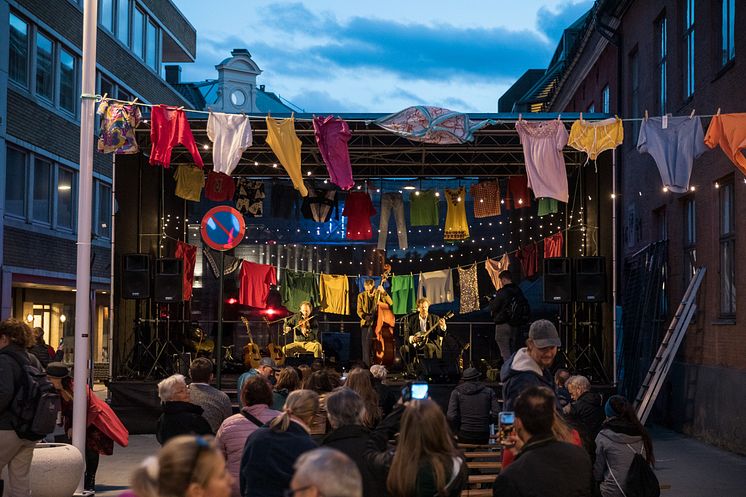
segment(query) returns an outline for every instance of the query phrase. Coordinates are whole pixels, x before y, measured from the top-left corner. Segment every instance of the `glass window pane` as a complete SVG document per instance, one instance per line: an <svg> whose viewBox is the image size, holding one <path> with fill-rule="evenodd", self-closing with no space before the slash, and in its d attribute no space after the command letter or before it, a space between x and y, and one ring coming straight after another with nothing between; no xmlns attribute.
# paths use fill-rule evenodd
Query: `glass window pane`
<svg viewBox="0 0 746 497"><path fill-rule="evenodd" d="M111 190L109 186L99 182L98 195L98 222L95 231L99 236L106 238L110 238L111 228L110 229L111 217Z"/></svg>
<svg viewBox="0 0 746 497"><path fill-rule="evenodd" d="M5 204L6 213L21 216L25 216L26 182L26 160L28 155L11 147L7 148L6 169Z"/></svg>
<svg viewBox="0 0 746 497"><path fill-rule="evenodd" d="M734 278L735 274L734 269L734 240L729 240L721 243L721 308L720 310L722 314L731 314L735 313L735 283Z"/></svg>
<svg viewBox="0 0 746 497"><path fill-rule="evenodd" d="M99 7L100 24L106 29L111 32L113 32L113 0L100 0Z"/></svg>
<svg viewBox="0 0 746 497"><path fill-rule="evenodd" d="M720 215L721 223L721 229L720 231L721 235L726 235L732 233L733 222L732 217L733 187L732 183L728 183L720 187L720 207L721 211Z"/></svg>
<svg viewBox="0 0 746 497"><path fill-rule="evenodd" d="M117 38L125 44L127 44L129 39L129 0L118 0L117 5Z"/></svg>
<svg viewBox="0 0 746 497"><path fill-rule="evenodd" d="M33 219L39 221L50 223L51 192L50 186L51 180L51 163L41 159L36 158L34 162L33 208Z"/></svg>
<svg viewBox="0 0 746 497"><path fill-rule="evenodd" d="M100 83L99 94L103 95L106 94L111 98L116 98L114 85L112 81L108 80L106 77L102 76L100 78Z"/></svg>
<svg viewBox="0 0 746 497"><path fill-rule="evenodd" d="M74 56L63 49L60 52L60 92L59 103L60 107L75 114L76 106L76 60Z"/></svg>
<svg viewBox="0 0 746 497"><path fill-rule="evenodd" d="M58 174L57 195L57 226L65 228L72 229L73 225L74 194L73 187L74 172L60 167Z"/></svg>
<svg viewBox="0 0 746 497"><path fill-rule="evenodd" d="M147 32L146 45L147 49L146 54L146 64L153 68L157 70L157 60L158 38L158 31L156 27L152 22L148 21L147 26Z"/></svg>
<svg viewBox="0 0 746 497"><path fill-rule="evenodd" d="M132 34L132 49L135 55L143 59L144 27L144 14L139 9L135 8L133 11Z"/></svg>
<svg viewBox="0 0 746 497"><path fill-rule="evenodd" d="M53 100L54 94L53 42L41 33L37 33L36 40L36 93L50 100Z"/></svg>
<svg viewBox="0 0 746 497"><path fill-rule="evenodd" d="M24 21L10 13L9 20L10 27L9 32L9 75L10 79L25 86L28 85L28 25Z"/></svg>

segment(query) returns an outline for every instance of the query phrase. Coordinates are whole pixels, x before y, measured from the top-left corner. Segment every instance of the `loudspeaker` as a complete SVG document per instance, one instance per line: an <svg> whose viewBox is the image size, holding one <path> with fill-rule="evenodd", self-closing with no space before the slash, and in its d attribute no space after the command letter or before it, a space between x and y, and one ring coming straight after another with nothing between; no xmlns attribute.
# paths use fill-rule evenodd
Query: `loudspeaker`
<svg viewBox="0 0 746 497"><path fill-rule="evenodd" d="M432 358L425 358L423 361L423 374L428 383L458 383L460 376L457 361L447 361L442 359Z"/></svg>
<svg viewBox="0 0 746 497"><path fill-rule="evenodd" d="M557 257L559 258L548 258L544 259L543 301L546 303L568 303L572 301L572 278L570 258Z"/></svg>
<svg viewBox="0 0 746 497"><path fill-rule="evenodd" d="M126 254L122 256L122 262L121 266L122 272L121 289L123 299L145 299L150 298L150 257L146 254Z"/></svg>
<svg viewBox="0 0 746 497"><path fill-rule="evenodd" d="M183 273L182 260L173 258L156 259L156 268L154 280L154 298L156 302L163 303L168 303L181 302L183 298Z"/></svg>
<svg viewBox="0 0 746 497"><path fill-rule="evenodd" d="M350 358L350 333L332 332L322 333L322 343L324 354L327 359L336 358L336 362L341 363L349 362Z"/></svg>
<svg viewBox="0 0 746 497"><path fill-rule="evenodd" d="M589 303L602 302L606 302L606 288L605 257L582 257L575 260L575 293L577 301Z"/></svg>

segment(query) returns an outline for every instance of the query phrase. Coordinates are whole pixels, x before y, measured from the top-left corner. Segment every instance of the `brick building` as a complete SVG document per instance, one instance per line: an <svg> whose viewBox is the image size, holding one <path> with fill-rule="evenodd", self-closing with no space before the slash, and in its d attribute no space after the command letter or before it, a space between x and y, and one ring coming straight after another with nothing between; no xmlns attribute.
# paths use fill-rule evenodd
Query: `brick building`
<svg viewBox="0 0 746 497"><path fill-rule="evenodd" d="M663 189L657 166L650 156L636 151L640 122L625 122L625 143L617 149L620 233L619 252L627 258L661 240L667 241L663 303L666 326L682 298L695 267L704 266L708 269L698 296L698 313L686 337L657 406L659 420L695 436L739 452L746 452L746 437L740 423L746 404L746 315L746 278L739 256L746 241L746 179L719 148L704 153L694 162L689 192L680 195ZM596 110L630 118L668 114L676 115L728 113L746 112L745 67L741 59L746 53L746 37L740 35L746 25L746 7L736 0L673 0L639 1L598 0L588 15L590 19L567 58L553 88L541 110L555 112ZM702 122L705 133L711 119L704 116Z"/></svg>
<svg viewBox="0 0 746 497"><path fill-rule="evenodd" d="M51 2L40 0L0 0L0 168L2 175L0 211L1 310L3 319L9 316L27 319L32 325L44 327L47 342L56 346L64 336L68 352L73 344L75 290L78 176L83 7L82 0ZM194 62L196 47L196 31L170 0L100 0L97 48L97 92L121 99L189 106L189 102L161 76L161 64ZM93 343L93 361L108 361L108 304L111 268L112 156L94 153L94 202L92 236Z"/></svg>

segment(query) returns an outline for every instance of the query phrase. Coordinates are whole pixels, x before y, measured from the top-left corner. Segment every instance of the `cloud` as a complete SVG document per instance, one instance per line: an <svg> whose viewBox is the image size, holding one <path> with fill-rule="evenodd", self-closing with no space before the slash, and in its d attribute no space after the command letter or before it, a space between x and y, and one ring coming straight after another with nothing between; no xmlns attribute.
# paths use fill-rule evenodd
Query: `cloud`
<svg viewBox="0 0 746 497"><path fill-rule="evenodd" d="M329 92L301 88L296 95L292 96L288 100L308 113L321 112L336 113L355 112L358 108L353 104L349 104L332 96Z"/></svg>
<svg viewBox="0 0 746 497"><path fill-rule="evenodd" d="M537 12L537 29L548 37L548 39L555 43L559 40L564 30L577 20L591 8L593 4L592 0L565 0L562 4L554 9L542 5Z"/></svg>

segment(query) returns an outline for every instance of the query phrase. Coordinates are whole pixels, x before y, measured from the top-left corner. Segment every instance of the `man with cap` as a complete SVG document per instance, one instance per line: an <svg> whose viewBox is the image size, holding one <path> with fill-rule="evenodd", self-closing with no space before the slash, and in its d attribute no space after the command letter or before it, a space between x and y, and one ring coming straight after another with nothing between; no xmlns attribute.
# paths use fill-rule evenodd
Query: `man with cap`
<svg viewBox="0 0 746 497"><path fill-rule="evenodd" d="M545 386L554 392L554 380L549 369L553 363L561 342L557 330L552 322L541 319L533 322L530 327L526 347L521 348L506 361L501 370L503 410L512 412L514 401L522 391L533 386Z"/></svg>
<svg viewBox="0 0 746 497"><path fill-rule="evenodd" d="M252 368L238 377L237 384L237 395L240 402L243 396L241 394L244 383L251 377L259 375L265 377L273 386L275 383L275 373L281 370L280 369L272 358L268 357L262 357L257 368Z"/></svg>
<svg viewBox="0 0 746 497"><path fill-rule="evenodd" d="M492 388L479 381L481 376L477 369L471 367L464 370L461 383L451 392L447 413L447 419L457 436L460 443L479 444L488 444L490 433L490 424L497 418L499 411L497 397Z"/></svg>

